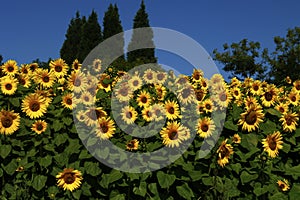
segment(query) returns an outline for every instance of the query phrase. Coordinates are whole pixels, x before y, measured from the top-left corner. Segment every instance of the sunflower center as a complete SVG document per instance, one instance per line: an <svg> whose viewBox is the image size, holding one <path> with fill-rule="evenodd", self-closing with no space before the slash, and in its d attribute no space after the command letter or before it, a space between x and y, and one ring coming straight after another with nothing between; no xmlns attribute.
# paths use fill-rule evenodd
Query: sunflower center
<svg viewBox="0 0 300 200"><path fill-rule="evenodd" d="M171 106L168 110L168 111L170 114L174 114L175 112L174 108L172 107Z"/></svg>
<svg viewBox="0 0 300 200"><path fill-rule="evenodd" d="M25 85L26 83L25 78L24 80L23 78L19 80L19 82L21 85Z"/></svg>
<svg viewBox="0 0 300 200"><path fill-rule="evenodd" d="M178 138L178 134L176 130L172 130L168 133L168 137L172 140L174 140Z"/></svg>
<svg viewBox="0 0 300 200"><path fill-rule="evenodd" d="M259 88L258 85L254 85L253 88L254 91L258 91Z"/></svg>
<svg viewBox="0 0 300 200"><path fill-rule="evenodd" d="M81 84L81 80L78 78L76 78L74 82L74 86L79 87Z"/></svg>
<svg viewBox="0 0 300 200"><path fill-rule="evenodd" d="M78 64L74 64L74 69L77 70L78 70L79 66Z"/></svg>
<svg viewBox="0 0 300 200"><path fill-rule="evenodd" d="M141 99L141 101L143 104L147 103L147 99L144 95Z"/></svg>
<svg viewBox="0 0 300 200"><path fill-rule="evenodd" d="M47 76L45 76L42 78L43 82L49 82L50 80L51 79Z"/></svg>
<svg viewBox="0 0 300 200"><path fill-rule="evenodd" d="M227 100L227 96L226 93L221 93L220 96L219 96L221 101L226 101Z"/></svg>
<svg viewBox="0 0 300 200"><path fill-rule="evenodd" d="M257 119L257 115L255 111L250 111L246 116L245 118L245 122L250 125L254 125Z"/></svg>
<svg viewBox="0 0 300 200"><path fill-rule="evenodd" d="M199 80L200 78L200 74L199 73L195 73L193 76L193 77L195 80Z"/></svg>
<svg viewBox="0 0 300 200"><path fill-rule="evenodd" d="M191 93L190 89L184 89L182 92L182 97L184 98L188 98Z"/></svg>
<svg viewBox="0 0 300 200"><path fill-rule="evenodd" d="M296 101L296 97L294 96L292 96L291 99L294 103Z"/></svg>
<svg viewBox="0 0 300 200"><path fill-rule="evenodd" d="M14 71L14 67L12 66L8 66L7 69L8 72L13 72Z"/></svg>
<svg viewBox="0 0 300 200"><path fill-rule="evenodd" d="M203 87L207 87L207 83L204 81L203 80L202 85Z"/></svg>
<svg viewBox="0 0 300 200"><path fill-rule="evenodd" d="M277 145L275 138L272 138L268 143L270 149L273 151L276 149Z"/></svg>
<svg viewBox="0 0 300 200"><path fill-rule="evenodd" d="M1 119L2 126L5 128L7 128L11 127L11 126L13 123L13 119L10 117L5 117Z"/></svg>
<svg viewBox="0 0 300 200"><path fill-rule="evenodd" d="M72 99L69 98L66 100L66 104L71 105L72 103Z"/></svg>
<svg viewBox="0 0 300 200"><path fill-rule="evenodd" d="M7 83L5 86L6 90L11 90L12 88L12 84L11 83Z"/></svg>
<svg viewBox="0 0 300 200"><path fill-rule="evenodd" d="M105 117L105 113L103 111L95 110L97 118L99 119L100 118Z"/></svg>
<svg viewBox="0 0 300 200"><path fill-rule="evenodd" d="M132 113L131 112L127 112L126 115L127 118L131 119L132 117Z"/></svg>
<svg viewBox="0 0 300 200"><path fill-rule="evenodd" d="M229 150L225 147L223 147L220 153L221 153L221 159L222 159L229 156Z"/></svg>
<svg viewBox="0 0 300 200"><path fill-rule="evenodd" d="M286 124L289 126L292 124L293 120L289 117L288 117L284 120L286 120Z"/></svg>
<svg viewBox="0 0 300 200"><path fill-rule="evenodd" d="M197 90L196 93L196 99L199 101L201 101L204 95L204 92L201 90Z"/></svg>
<svg viewBox="0 0 300 200"><path fill-rule="evenodd" d="M107 124L102 123L101 125L100 123L100 127L103 133L107 133L108 129L108 128Z"/></svg>
<svg viewBox="0 0 300 200"><path fill-rule="evenodd" d="M211 109L211 105L210 104L206 104L205 107L208 111L209 110Z"/></svg>
<svg viewBox="0 0 300 200"><path fill-rule="evenodd" d="M120 91L120 94L123 96L127 96L128 94L128 90L126 88L122 88Z"/></svg>
<svg viewBox="0 0 300 200"><path fill-rule="evenodd" d="M23 74L28 74L28 70L27 69L23 69L22 73L23 71Z"/></svg>
<svg viewBox="0 0 300 200"><path fill-rule="evenodd" d="M297 84L295 88L298 90L300 90L300 84Z"/></svg>
<svg viewBox="0 0 300 200"><path fill-rule="evenodd" d="M158 74L157 77L158 80L163 80L164 76L163 74Z"/></svg>
<svg viewBox="0 0 300 200"><path fill-rule="evenodd" d="M39 123L36 127L37 130L39 131L43 130L43 125Z"/></svg>
<svg viewBox="0 0 300 200"><path fill-rule="evenodd" d="M235 97L236 96L240 95L239 94L239 93L236 89L234 92Z"/></svg>
<svg viewBox="0 0 300 200"><path fill-rule="evenodd" d="M270 92L266 92L264 96L265 96L265 98L267 101L271 101L273 97L273 96Z"/></svg>
<svg viewBox="0 0 300 200"><path fill-rule="evenodd" d="M127 144L128 149L129 148L133 148L134 146L133 142L131 142Z"/></svg>
<svg viewBox="0 0 300 200"><path fill-rule="evenodd" d="M30 110L32 110L34 112L38 111L40 108L40 103L36 101L33 101L29 106Z"/></svg>
<svg viewBox="0 0 300 200"><path fill-rule="evenodd" d="M90 99L88 96L85 96L84 99L87 103Z"/></svg>
<svg viewBox="0 0 300 200"><path fill-rule="evenodd" d="M283 107L280 107L279 110L282 114L285 110Z"/></svg>
<svg viewBox="0 0 300 200"><path fill-rule="evenodd" d="M207 132L209 128L210 127L206 124L202 124L201 126L201 130L204 132Z"/></svg>
<svg viewBox="0 0 300 200"><path fill-rule="evenodd" d="M67 184L71 184L75 182L75 178L76 178L74 174L75 173L66 173L63 178L64 182Z"/></svg>
<svg viewBox="0 0 300 200"><path fill-rule="evenodd" d="M56 73L57 72L61 72L63 68L62 67L61 65L56 65L55 68Z"/></svg>
<svg viewBox="0 0 300 200"><path fill-rule="evenodd" d="M133 83L134 86L138 86L139 81L138 80L134 80Z"/></svg>
<svg viewBox="0 0 300 200"><path fill-rule="evenodd" d="M152 73L148 73L147 75L147 79L152 80L153 78L153 74Z"/></svg>

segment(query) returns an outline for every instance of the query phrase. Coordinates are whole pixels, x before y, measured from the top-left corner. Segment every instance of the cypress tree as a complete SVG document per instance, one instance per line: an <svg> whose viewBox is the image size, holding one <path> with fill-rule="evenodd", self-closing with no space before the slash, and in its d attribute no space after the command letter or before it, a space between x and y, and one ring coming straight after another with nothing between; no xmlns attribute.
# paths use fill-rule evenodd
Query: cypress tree
<svg viewBox="0 0 300 200"><path fill-rule="evenodd" d="M132 51L131 50L135 47L139 47L139 44L143 44L149 46L154 47L153 38L153 32L151 28L149 28L142 32L137 33L134 29L133 32L131 40L128 46L127 61L131 63L139 64L148 63L156 63L157 61L154 50L156 48L140 49ZM146 11L144 1L142 0L140 7L136 14L134 18L133 28L135 29L137 28L150 27L148 16L147 12Z"/></svg>
<svg viewBox="0 0 300 200"><path fill-rule="evenodd" d="M81 38L82 27L85 21L84 19L80 18L80 15L78 10L76 13L76 17L71 19L70 23L65 36L66 38L60 50L60 57L65 60L67 64L73 64L71 63L75 60L79 50L79 45Z"/></svg>
<svg viewBox="0 0 300 200"><path fill-rule="evenodd" d="M91 50L97 46L102 40L102 35L101 28L98 22L98 17L96 12L94 11L93 10L90 16L89 16L87 21L83 24L82 28L81 37L79 45L79 50L77 54L77 57L80 62L84 62L83 61L88 54L89 54Z"/></svg>

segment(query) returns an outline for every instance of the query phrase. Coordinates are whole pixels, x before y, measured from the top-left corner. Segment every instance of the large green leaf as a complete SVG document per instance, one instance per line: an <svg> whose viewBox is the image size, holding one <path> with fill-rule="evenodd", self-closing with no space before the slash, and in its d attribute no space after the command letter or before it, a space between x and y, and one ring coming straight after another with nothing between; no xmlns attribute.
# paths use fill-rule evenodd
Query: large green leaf
<svg viewBox="0 0 300 200"><path fill-rule="evenodd" d="M123 175L120 171L116 170L113 169L110 174L106 174L102 175L102 178L100 182L100 185L105 188L108 188L109 184L114 182L122 178L123 176Z"/></svg>
<svg viewBox="0 0 300 200"><path fill-rule="evenodd" d="M139 187L134 187L133 190L134 194L144 197L146 195L147 189L147 183L145 182L141 182L139 185Z"/></svg>
<svg viewBox="0 0 300 200"><path fill-rule="evenodd" d="M225 121L224 126L226 128L233 131L238 131L238 126L235 122L234 124L232 120L228 120L230 121Z"/></svg>
<svg viewBox="0 0 300 200"><path fill-rule="evenodd" d="M176 186L176 189L179 195L185 199L192 199L193 196L194 198L194 195L192 189L187 185L189 184L185 183L179 186Z"/></svg>
<svg viewBox="0 0 300 200"><path fill-rule="evenodd" d="M18 167L15 159L11 160L11 162L5 166L4 167L2 163L2 165L4 170L7 174L12 175L14 174L17 168Z"/></svg>
<svg viewBox="0 0 300 200"><path fill-rule="evenodd" d="M161 171L158 171L157 173L157 177L159 185L163 188L166 188L172 185L176 179L176 176L171 174L167 174Z"/></svg>
<svg viewBox="0 0 300 200"><path fill-rule="evenodd" d="M32 186L35 190L40 191L43 187L44 189L47 180L47 176L41 175L36 175L33 180L32 185Z"/></svg>
<svg viewBox="0 0 300 200"><path fill-rule="evenodd" d="M257 173L251 174L246 171L242 171L241 176L240 174L240 178L243 185L244 184L254 180L258 178L258 174Z"/></svg>
<svg viewBox="0 0 300 200"><path fill-rule="evenodd" d="M11 149L11 145L1 145L0 152L0 156L4 159L10 154L12 147Z"/></svg>
<svg viewBox="0 0 300 200"><path fill-rule="evenodd" d="M84 165L85 170L87 174L89 174L93 176L96 176L100 174L101 172L101 168L99 166L98 162L95 163L91 162L85 162Z"/></svg>

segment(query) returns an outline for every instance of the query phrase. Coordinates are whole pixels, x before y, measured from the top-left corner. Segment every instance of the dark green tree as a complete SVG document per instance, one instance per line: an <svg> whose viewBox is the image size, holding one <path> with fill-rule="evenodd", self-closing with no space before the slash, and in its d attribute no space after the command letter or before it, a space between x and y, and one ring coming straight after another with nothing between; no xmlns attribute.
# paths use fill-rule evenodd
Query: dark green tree
<svg viewBox="0 0 300 200"><path fill-rule="evenodd" d="M3 65L2 60L3 62L3 57L4 56L0 55L0 66Z"/></svg>
<svg viewBox="0 0 300 200"><path fill-rule="evenodd" d="M229 46L226 42L223 46L224 52L220 52L216 49L213 51L214 59L224 65L223 70L227 72L231 72L230 79L234 76L242 79L248 77L263 79L265 78L266 70L267 69L264 63L264 59L262 59L262 55L263 55L265 50L261 51L260 43L258 42L248 41L247 39L243 39L238 43L233 43Z"/></svg>
<svg viewBox="0 0 300 200"><path fill-rule="evenodd" d="M85 22L85 18L81 18L78 10L76 13L76 17L71 19L69 26L65 35L66 38L60 50L60 57L66 61L66 63L70 65L77 57L79 50L79 44L81 39L82 27Z"/></svg>
<svg viewBox="0 0 300 200"><path fill-rule="evenodd" d="M114 44L109 46L107 50L109 53L109 51L114 52L122 56L119 57L115 63L115 64L124 62L124 39L123 28L121 24L120 17L117 5L116 4L114 5L110 4L107 11L105 12L103 20L103 40L104 40L113 36L114 40L113 41Z"/></svg>
<svg viewBox="0 0 300 200"><path fill-rule="evenodd" d="M88 18L86 22L87 23L84 23L82 27L81 38L79 44L79 50L77 54L77 57L80 62L84 62L83 61L88 54L89 54L91 50L97 46L102 40L102 35L101 28L98 22L98 18L97 13L93 10L91 14Z"/></svg>
<svg viewBox="0 0 300 200"><path fill-rule="evenodd" d="M146 27L147 29L141 32L136 32L138 31L133 30L132 37L127 49L128 50L127 57L127 61L131 63L137 64L150 63L155 63L157 62L157 58L155 56L155 48L153 40L153 32L151 28L147 28L148 27L150 27L148 16L147 12L146 11L144 1L142 1L140 7L135 16L134 19L133 27L134 29ZM133 50L134 48L141 46L139 45L145 46L154 47L152 48Z"/></svg>
<svg viewBox="0 0 300 200"><path fill-rule="evenodd" d="M274 42L276 47L275 51L270 54L271 55L266 54L267 61L271 67L270 74L274 83L277 84L284 82L285 78L288 76L293 80L300 79L300 27L296 27L292 29L288 29L287 33L285 37L280 37L278 36L274 37Z"/></svg>

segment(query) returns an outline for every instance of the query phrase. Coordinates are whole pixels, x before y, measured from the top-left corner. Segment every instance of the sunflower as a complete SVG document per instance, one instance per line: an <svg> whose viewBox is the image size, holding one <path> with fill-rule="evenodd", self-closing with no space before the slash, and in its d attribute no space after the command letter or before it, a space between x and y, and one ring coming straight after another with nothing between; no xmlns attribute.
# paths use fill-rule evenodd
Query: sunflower
<svg viewBox="0 0 300 200"><path fill-rule="evenodd" d="M259 107L252 105L245 111L245 112L241 114L241 117L238 122L238 125L242 125L242 130L246 130L249 132L254 131L257 127L258 129L259 123L261 123L262 122L264 117L263 110Z"/></svg>
<svg viewBox="0 0 300 200"><path fill-rule="evenodd" d="M11 76L16 76L14 75L18 72L18 68L17 63L15 60L8 60L8 61L4 63L1 67L3 72L8 75Z"/></svg>
<svg viewBox="0 0 300 200"><path fill-rule="evenodd" d="M92 66L93 64L93 70L94 68L95 72L100 72L102 67L102 61L100 59L96 59L94 60Z"/></svg>
<svg viewBox="0 0 300 200"><path fill-rule="evenodd" d="M121 83L115 90L114 89L116 97L119 101L124 102L128 101L132 98L133 94L132 95L133 91L132 90L126 82L123 83Z"/></svg>
<svg viewBox="0 0 300 200"><path fill-rule="evenodd" d="M68 66L63 59L59 58L59 59L52 61L49 63L50 69L54 74L57 78L62 77L66 75L68 71Z"/></svg>
<svg viewBox="0 0 300 200"><path fill-rule="evenodd" d="M276 105L275 108L277 110L281 113L284 114L288 112L289 108L289 104L287 103L280 103Z"/></svg>
<svg viewBox="0 0 300 200"><path fill-rule="evenodd" d="M29 88L31 86L31 82L29 77L28 76L20 75L19 74L18 79L19 84L26 88Z"/></svg>
<svg viewBox="0 0 300 200"><path fill-rule="evenodd" d="M205 98L206 92L206 91L200 88L198 89L194 89L194 93L197 101L200 102Z"/></svg>
<svg viewBox="0 0 300 200"><path fill-rule="evenodd" d="M21 64L21 68L19 70L19 75L27 76L31 76L32 75L32 71L30 69L28 64Z"/></svg>
<svg viewBox="0 0 300 200"><path fill-rule="evenodd" d="M130 88L134 91L139 89L143 84L143 82L141 78L137 75L133 75L129 81L128 82Z"/></svg>
<svg viewBox="0 0 300 200"><path fill-rule="evenodd" d="M212 134L215 129L215 125L213 121L208 117L203 117L205 118L200 119L202 118L198 119L198 121L196 127L197 133L198 133L200 137L205 138L206 138L212 135Z"/></svg>
<svg viewBox="0 0 300 200"><path fill-rule="evenodd" d="M139 141L136 139L134 139L130 141L126 144L126 149L130 151L134 150L138 150L139 145Z"/></svg>
<svg viewBox="0 0 300 200"><path fill-rule="evenodd" d="M153 113L153 117L155 121L159 121L164 119L165 115L165 106L164 108L163 104L155 104L151 106L148 108L152 111L150 112Z"/></svg>
<svg viewBox="0 0 300 200"><path fill-rule="evenodd" d="M157 98L160 102L161 101L163 100L167 92L166 87L162 86L164 85L159 84L155 84L155 87Z"/></svg>
<svg viewBox="0 0 300 200"><path fill-rule="evenodd" d="M258 96L263 94L263 88L261 86L261 81L257 80L255 80L255 81L251 83L250 92L250 93L254 95L258 95Z"/></svg>
<svg viewBox="0 0 300 200"><path fill-rule="evenodd" d="M209 82L210 84L210 86L214 87L215 85L220 84L224 84L225 81L224 80L223 76L220 74L214 74L211 78Z"/></svg>
<svg viewBox="0 0 300 200"><path fill-rule="evenodd" d="M73 109L74 106L75 108L75 103L73 107L73 100L72 102L73 96L71 93L68 93L62 96L62 102L61 102L63 107L71 110Z"/></svg>
<svg viewBox="0 0 300 200"><path fill-rule="evenodd" d="M42 117L46 112L48 104L47 104L45 99L44 97L39 95L40 94L33 93L28 95L23 99L22 104L22 111L26 113L26 115L30 117L31 119L36 118Z"/></svg>
<svg viewBox="0 0 300 200"><path fill-rule="evenodd" d="M33 72L37 69L39 68L39 67L38 63L30 63L28 66L30 71Z"/></svg>
<svg viewBox="0 0 300 200"><path fill-rule="evenodd" d="M157 72L156 74L156 78L155 79L158 84L164 84L167 79L167 73L165 72Z"/></svg>
<svg viewBox="0 0 300 200"><path fill-rule="evenodd" d="M72 168L65 168L64 170L57 175L56 176L58 186L64 189L65 190L70 190L71 192L76 189L80 187L81 183L82 179L83 180L81 172Z"/></svg>
<svg viewBox="0 0 300 200"><path fill-rule="evenodd" d="M216 104L221 109L227 108L228 105L231 101L232 97L230 93L227 89L223 88L225 89L221 89L217 91L218 90L214 90L214 91L211 98L213 99Z"/></svg>
<svg viewBox="0 0 300 200"><path fill-rule="evenodd" d="M214 106L212 101L210 100L212 99L205 99L202 104L203 105L203 109L205 113L210 113L214 110Z"/></svg>
<svg viewBox="0 0 300 200"><path fill-rule="evenodd" d="M267 87L265 88L261 98L262 99L262 103L265 107L269 107L274 105L277 99L278 91L278 90L275 85L271 84L273 85L267 85Z"/></svg>
<svg viewBox="0 0 300 200"><path fill-rule="evenodd" d="M35 74L34 78L35 82L39 84L44 88L51 88L53 85L55 81L55 77L52 71L49 72L48 69L37 69L34 74Z"/></svg>
<svg viewBox="0 0 300 200"><path fill-rule="evenodd" d="M174 100L167 100L164 105L165 106L165 110L167 118L171 120L174 120L180 117L180 113L179 106Z"/></svg>
<svg viewBox="0 0 300 200"><path fill-rule="evenodd" d="M231 144L227 144L227 139L223 141L217 151L218 157L218 161L217 161L220 166L223 167L228 163L229 163L229 159L230 155L234 153L233 150L233 148Z"/></svg>
<svg viewBox="0 0 300 200"><path fill-rule="evenodd" d="M78 114L77 118L80 117L81 117L82 120L79 119L79 121L85 122L86 125L91 126L95 125L99 119L104 117L105 118L107 117L107 113L104 111L102 107L89 107L86 112L82 113L77 112L79 113Z"/></svg>
<svg viewBox="0 0 300 200"><path fill-rule="evenodd" d="M269 134L265 139L262 139L262 143L264 148L264 152L265 150L271 158L275 158L278 154L279 153L279 149L281 149L283 148L282 144L283 144L281 133L279 131L275 131L273 134Z"/></svg>
<svg viewBox="0 0 300 200"><path fill-rule="evenodd" d="M294 106L298 106L299 105L300 95L300 94L299 94L296 92L291 91L288 95L288 99L290 103Z"/></svg>
<svg viewBox="0 0 300 200"><path fill-rule="evenodd" d="M191 78L192 82L200 82L203 76L203 71L200 69L195 69L194 67L193 72Z"/></svg>
<svg viewBox="0 0 300 200"><path fill-rule="evenodd" d="M194 102L195 104L197 101L197 99L195 95L195 91L192 85L188 84L188 85L185 86L187 87L184 87L179 90L178 97L179 101L183 104L186 105Z"/></svg>
<svg viewBox="0 0 300 200"><path fill-rule="evenodd" d="M232 94L232 98L233 96L235 100L240 100L242 96L242 94L239 87L234 87L230 89L230 93Z"/></svg>
<svg viewBox="0 0 300 200"><path fill-rule="evenodd" d="M98 119L98 127L96 131L97 136L102 139L105 140L106 140L112 137L116 130L114 121L109 117L107 118L103 117Z"/></svg>
<svg viewBox="0 0 300 200"><path fill-rule="evenodd" d="M156 75L156 72L150 69L148 69L144 72L143 79L147 84L151 84L156 82L156 77L155 79Z"/></svg>
<svg viewBox="0 0 300 200"><path fill-rule="evenodd" d="M79 102L84 104L85 105L90 106L88 105L92 105L95 101L95 95L94 97L87 91L86 91L81 94Z"/></svg>
<svg viewBox="0 0 300 200"><path fill-rule="evenodd" d="M171 147L173 148L174 146L178 147L180 143L181 143L183 139L183 135L185 134L185 131L182 126L179 122L173 121L175 122L167 122L167 126L161 129L160 134L163 139L163 144L167 146L167 147Z"/></svg>
<svg viewBox="0 0 300 200"><path fill-rule="evenodd" d="M285 80L287 84L291 84L292 82L291 78L288 76L285 78Z"/></svg>
<svg viewBox="0 0 300 200"><path fill-rule="evenodd" d="M98 84L98 88L100 89L104 89L105 91L106 92L112 91L111 90L111 84L110 84L105 81L109 81L110 80L110 76L108 74L102 73L100 77L99 83Z"/></svg>
<svg viewBox="0 0 300 200"><path fill-rule="evenodd" d="M18 80L15 78L10 76L6 76L0 79L2 80L0 82L1 86L1 90L3 94L8 95L12 95L16 92L18 83Z"/></svg>
<svg viewBox="0 0 300 200"><path fill-rule="evenodd" d="M47 127L47 123L43 120L37 120L36 122L32 124L32 126L31 130L36 132L37 134L41 134L41 133L46 131Z"/></svg>
<svg viewBox="0 0 300 200"><path fill-rule="evenodd" d="M237 144L241 143L241 136L240 138L239 134L234 134L232 137L232 142Z"/></svg>
<svg viewBox="0 0 300 200"><path fill-rule="evenodd" d="M189 84L189 80L188 76L181 74L176 78L175 83L175 85L179 88L186 85L188 82ZM174 82L171 83L174 84Z"/></svg>
<svg viewBox="0 0 300 200"><path fill-rule="evenodd" d="M282 180L278 180L277 182L278 186L282 192L283 190L284 192L289 190L290 188L288 180L284 179L283 178L283 182Z"/></svg>
<svg viewBox="0 0 300 200"><path fill-rule="evenodd" d="M230 82L230 86L233 87L237 87L241 86L241 82L237 77L233 77Z"/></svg>
<svg viewBox="0 0 300 200"><path fill-rule="evenodd" d="M149 122L153 120L154 118L153 112L151 108L152 107L145 107L142 111L142 116L145 121Z"/></svg>
<svg viewBox="0 0 300 200"><path fill-rule="evenodd" d="M296 126L298 125L297 122L299 119L297 114L295 113L289 112L284 114L283 114L281 118L280 117L279 121L282 122L283 130L286 132L294 132L292 131L296 130Z"/></svg>
<svg viewBox="0 0 300 200"><path fill-rule="evenodd" d="M18 130L20 123L20 116L18 113L14 113L14 111L10 111L2 110L0 112L0 132L1 134L10 135L16 131L17 130Z"/></svg>
<svg viewBox="0 0 300 200"><path fill-rule="evenodd" d="M251 107L251 106L260 107L261 107L258 102L256 98L252 96L247 96L244 100L245 108L247 109Z"/></svg>
<svg viewBox="0 0 300 200"><path fill-rule="evenodd" d="M138 113L135 111L133 107L129 106L126 106L122 108L121 115L123 120L128 124L133 124L134 122L137 118Z"/></svg>
<svg viewBox="0 0 300 200"><path fill-rule="evenodd" d="M138 106L143 107L148 107L150 105L151 101L151 96L149 92L145 91L142 91L138 94L137 99Z"/></svg>
<svg viewBox="0 0 300 200"><path fill-rule="evenodd" d="M298 92L299 94L300 92L300 80L297 80L293 82L293 89L296 89L294 90Z"/></svg>
<svg viewBox="0 0 300 200"><path fill-rule="evenodd" d="M83 91L85 91L87 85L87 81L86 77L82 72L78 71L79 72L72 71L70 75L69 75L67 87L70 90L76 92L74 93L79 93Z"/></svg>
<svg viewBox="0 0 300 200"><path fill-rule="evenodd" d="M196 111L198 115L200 115L204 113L204 107L203 102L199 102L197 105Z"/></svg>
<svg viewBox="0 0 300 200"><path fill-rule="evenodd" d="M245 78L242 86L247 88L251 87L252 84L254 80L253 79L253 78L248 77L246 78Z"/></svg>
<svg viewBox="0 0 300 200"><path fill-rule="evenodd" d="M85 122L85 121L87 117L86 113L84 112L86 111L81 110L80 111L79 110L77 114L76 112L76 117L79 122Z"/></svg>
<svg viewBox="0 0 300 200"><path fill-rule="evenodd" d="M75 71L79 71L82 65L77 59L75 59L72 64L72 69Z"/></svg>

